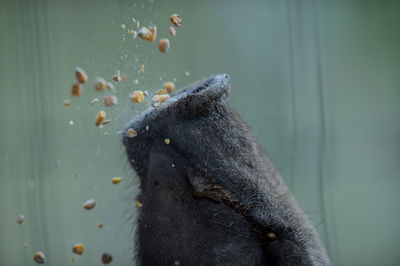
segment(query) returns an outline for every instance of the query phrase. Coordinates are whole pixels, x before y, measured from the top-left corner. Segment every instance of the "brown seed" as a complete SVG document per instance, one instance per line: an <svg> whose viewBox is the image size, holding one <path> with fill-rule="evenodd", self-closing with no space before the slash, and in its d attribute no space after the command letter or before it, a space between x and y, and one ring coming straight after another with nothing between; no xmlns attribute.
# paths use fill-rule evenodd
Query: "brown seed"
<svg viewBox="0 0 400 266"><path fill-rule="evenodd" d="M103 227L103 226L102 222L98 221L100 222L97 222L97 226L102 229Z"/></svg>
<svg viewBox="0 0 400 266"><path fill-rule="evenodd" d="M84 245L81 243L74 245L72 249L73 253L74 253L78 255L82 255L84 252Z"/></svg>
<svg viewBox="0 0 400 266"><path fill-rule="evenodd" d="M112 183L114 184L118 184L122 181L122 177L115 177L113 178L112 179Z"/></svg>
<svg viewBox="0 0 400 266"><path fill-rule="evenodd" d="M175 36L176 32L175 28L171 26L169 28L169 32L171 36Z"/></svg>
<svg viewBox="0 0 400 266"><path fill-rule="evenodd" d="M85 201L83 205L84 208L88 210L90 210L94 208L96 204L95 199L90 199L86 201Z"/></svg>
<svg viewBox="0 0 400 266"><path fill-rule="evenodd" d="M76 96L80 96L82 93L82 87L80 83L77 82L73 84L71 90L71 95Z"/></svg>
<svg viewBox="0 0 400 266"><path fill-rule="evenodd" d="M138 103L142 103L144 100L144 95L143 91L138 90L136 91L135 91L131 94L130 95L131 100L134 102Z"/></svg>
<svg viewBox="0 0 400 266"><path fill-rule="evenodd" d="M171 23L177 27L180 27L182 23L182 20L181 16L177 14L172 14L174 15L171 15L170 19Z"/></svg>
<svg viewBox="0 0 400 266"><path fill-rule="evenodd" d="M128 138L132 138L137 136L137 132L132 128L129 128L127 131L127 136Z"/></svg>
<svg viewBox="0 0 400 266"><path fill-rule="evenodd" d="M103 253L101 259L104 264L106 264L110 263L113 259L112 255L111 255L108 253Z"/></svg>
<svg viewBox="0 0 400 266"><path fill-rule="evenodd" d="M163 88L167 90L168 93L172 93L175 89L175 84L172 82L166 82L163 84Z"/></svg>
<svg viewBox="0 0 400 266"><path fill-rule="evenodd" d="M119 70L117 71L116 72L112 78L113 80L118 82L121 81L120 71Z"/></svg>
<svg viewBox="0 0 400 266"><path fill-rule="evenodd" d="M102 123L102 125L104 125L108 124L112 122L112 120L108 119L110 120L104 120Z"/></svg>
<svg viewBox="0 0 400 266"><path fill-rule="evenodd" d="M105 106L110 107L117 104L118 102L118 98L116 96L110 95L105 97L104 96L103 102Z"/></svg>
<svg viewBox="0 0 400 266"><path fill-rule="evenodd" d="M104 120L106 116L106 113L104 111L100 111L96 116L96 126L100 126Z"/></svg>
<svg viewBox="0 0 400 266"><path fill-rule="evenodd" d="M75 70L75 74L76 78L79 83L84 83L86 82L88 78L85 72L81 68L77 67Z"/></svg>
<svg viewBox="0 0 400 266"><path fill-rule="evenodd" d="M70 106L71 102L71 101L67 99L63 101L65 102L63 103L65 108L68 108Z"/></svg>
<svg viewBox="0 0 400 266"><path fill-rule="evenodd" d="M35 253L33 259L36 263L40 264L44 264L46 262L46 258L43 252L39 251Z"/></svg>
<svg viewBox="0 0 400 266"><path fill-rule="evenodd" d="M169 41L168 39L160 39L159 42L158 46L159 50L161 53L165 53L169 50L170 46Z"/></svg>
<svg viewBox="0 0 400 266"><path fill-rule="evenodd" d="M21 214L17 216L16 219L16 223L18 224L22 224L24 220L24 216L25 215Z"/></svg>
<svg viewBox="0 0 400 266"><path fill-rule="evenodd" d="M167 93L166 89L161 89L157 91L156 94L156 95L165 94Z"/></svg>
<svg viewBox="0 0 400 266"><path fill-rule="evenodd" d="M107 87L107 83L106 82L103 78L99 77L97 77L96 79L95 77L94 83L94 87L96 91L102 91Z"/></svg>
<svg viewBox="0 0 400 266"><path fill-rule="evenodd" d="M98 98L94 98L90 103L91 107L92 106L100 101L99 100Z"/></svg>
<svg viewBox="0 0 400 266"><path fill-rule="evenodd" d="M145 40L149 41L150 42L154 41L156 37L157 32L157 28L156 27L152 27L146 28L147 27L143 27L137 32L138 36Z"/></svg>
<svg viewBox="0 0 400 266"><path fill-rule="evenodd" d="M167 138L166 137L165 142L167 145L170 144L170 140L171 139Z"/></svg>

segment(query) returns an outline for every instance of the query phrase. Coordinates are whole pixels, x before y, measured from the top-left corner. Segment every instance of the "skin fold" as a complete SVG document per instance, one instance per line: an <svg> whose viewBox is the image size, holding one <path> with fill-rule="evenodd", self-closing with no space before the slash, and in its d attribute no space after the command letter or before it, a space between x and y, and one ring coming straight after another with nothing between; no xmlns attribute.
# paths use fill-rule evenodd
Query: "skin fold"
<svg viewBox="0 0 400 266"><path fill-rule="evenodd" d="M140 178L140 193L138 197L143 206L139 211L137 232L136 263L140 265L331 265L314 227L286 187L271 161L261 148L250 129L229 104L228 97L230 86L230 77L225 74L210 77L189 86L156 108L152 107L133 119L125 130L123 140L129 161ZM138 132L137 137L129 138L125 134L130 127ZM169 144L165 142L166 137L170 140Z"/></svg>

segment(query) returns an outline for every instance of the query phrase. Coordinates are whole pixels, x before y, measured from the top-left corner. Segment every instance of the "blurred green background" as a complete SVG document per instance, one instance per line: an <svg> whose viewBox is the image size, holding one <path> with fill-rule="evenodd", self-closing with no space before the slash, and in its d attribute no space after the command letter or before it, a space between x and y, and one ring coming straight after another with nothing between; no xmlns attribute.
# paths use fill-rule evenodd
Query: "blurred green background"
<svg viewBox="0 0 400 266"><path fill-rule="evenodd" d="M400 20L400 1L227 1L150 1L0 0L0 265L34 265L33 254L40 249L47 255L47 265L99 265L102 252L110 252L114 258L113 265L133 265L135 206L134 201L138 180L126 161L118 132L147 105L131 103L128 96L135 88L154 93L166 81L175 81L178 88L211 74L228 73L232 78L231 102L252 127L264 147L271 155L289 187L317 227L334 265L400 265L400 207ZM109 81L117 69L127 74L129 80L114 84L119 102L115 107L89 106L90 99L112 94L108 92L97 93L93 88L93 79L98 76ZM165 54L158 53L157 44L134 38L126 30L136 28L133 18L143 26L156 25L158 29L157 39L167 37L172 41L170 51ZM76 65L82 67L90 77L80 98L73 98L69 95ZM175 37L168 36L169 16L173 13L182 14L183 22ZM95 115L102 108L113 122L100 129L94 126ZM71 246L82 241L87 249L81 257L73 256ZM93 197L98 203L92 211L82 209L82 202ZM110 179L115 176L125 177L121 184L113 185ZM24 213L25 219L22 225L16 225L15 217ZM63 107L63 99L70 99L72 103L68 109ZM96 226L98 220L104 224L103 230ZM146 72L139 72L143 63Z"/></svg>

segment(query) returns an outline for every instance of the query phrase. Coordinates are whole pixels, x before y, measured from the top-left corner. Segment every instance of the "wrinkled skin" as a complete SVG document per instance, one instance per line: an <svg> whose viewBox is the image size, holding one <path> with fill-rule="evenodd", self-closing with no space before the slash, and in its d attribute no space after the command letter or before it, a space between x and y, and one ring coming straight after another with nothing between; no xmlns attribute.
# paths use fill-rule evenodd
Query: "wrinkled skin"
<svg viewBox="0 0 400 266"><path fill-rule="evenodd" d="M139 198L144 207L139 209L136 258L139 265L331 265L314 227L290 193L270 160L259 145L251 131L229 104L227 95L230 87L230 76L223 74L208 78L188 87L156 108L151 107L132 121L124 132L123 142L130 162L140 178L141 190ZM134 128L138 133L138 137L126 138L127 128ZM170 144L166 144L165 138L170 138Z"/></svg>

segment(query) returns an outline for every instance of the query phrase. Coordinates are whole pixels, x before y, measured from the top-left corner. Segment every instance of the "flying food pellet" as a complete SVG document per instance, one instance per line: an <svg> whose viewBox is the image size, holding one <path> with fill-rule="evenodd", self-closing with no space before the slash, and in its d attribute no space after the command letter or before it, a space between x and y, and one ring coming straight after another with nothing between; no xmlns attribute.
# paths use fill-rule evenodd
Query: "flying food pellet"
<svg viewBox="0 0 400 266"><path fill-rule="evenodd" d="M135 34L135 31L133 30L129 30L129 33L133 35Z"/></svg>
<svg viewBox="0 0 400 266"><path fill-rule="evenodd" d="M138 32L138 36L145 40L150 41L148 42L153 42L155 40L157 32L157 28L156 27L152 27L146 28L147 27L142 27Z"/></svg>
<svg viewBox="0 0 400 266"><path fill-rule="evenodd" d="M102 91L107 87L107 83L103 78L99 77L97 77L96 79L95 77L94 83L94 87L96 91Z"/></svg>
<svg viewBox="0 0 400 266"><path fill-rule="evenodd" d="M104 97L103 102L105 106L110 107L117 104L118 102L118 98L115 96L112 95Z"/></svg>
<svg viewBox="0 0 400 266"><path fill-rule="evenodd" d="M90 105L92 106L100 101L99 100L98 98L95 98L91 100Z"/></svg>
<svg viewBox="0 0 400 266"><path fill-rule="evenodd" d="M113 259L112 255L111 255L108 253L103 253L101 259L104 264L106 264L110 263Z"/></svg>
<svg viewBox="0 0 400 266"><path fill-rule="evenodd" d="M124 29L126 28L126 25L125 24L121 24L121 28Z"/></svg>
<svg viewBox="0 0 400 266"><path fill-rule="evenodd" d="M116 72L112 78L113 80L118 82L121 81L120 71L119 70L117 71Z"/></svg>
<svg viewBox="0 0 400 266"><path fill-rule="evenodd" d="M168 93L172 93L175 89L175 84L172 82L166 82L163 84L163 88L167 90Z"/></svg>
<svg viewBox="0 0 400 266"><path fill-rule="evenodd" d="M180 27L182 23L182 20L181 16L177 14L172 14L174 15L171 15L170 19L171 23L177 27Z"/></svg>
<svg viewBox="0 0 400 266"><path fill-rule="evenodd" d="M113 178L112 179L112 183L114 184L118 184L122 181L122 177L115 177Z"/></svg>
<svg viewBox="0 0 400 266"><path fill-rule="evenodd" d="M71 105L71 101L67 99L63 101L65 102L63 103L65 108L67 108Z"/></svg>
<svg viewBox="0 0 400 266"><path fill-rule="evenodd" d="M85 201L83 205L84 208L88 210L90 210L94 208L96 204L95 199L90 199L86 201Z"/></svg>
<svg viewBox="0 0 400 266"><path fill-rule="evenodd" d="M82 69L79 67L78 66L75 70L75 74L76 78L79 83L84 83L86 82L88 78L86 74L83 69Z"/></svg>
<svg viewBox="0 0 400 266"><path fill-rule="evenodd" d="M16 219L16 223L18 224L22 224L24 220L24 216L25 215L21 214L17 216Z"/></svg>
<svg viewBox="0 0 400 266"><path fill-rule="evenodd" d="M138 79L134 79L136 80L133 80L133 84L138 85L136 84L140 84L139 83Z"/></svg>
<svg viewBox="0 0 400 266"><path fill-rule="evenodd" d="M134 91L130 96L132 101L138 103L142 103L144 100L144 96L145 98L143 91L137 90L138 91Z"/></svg>
<svg viewBox="0 0 400 266"><path fill-rule="evenodd" d="M110 91L115 91L115 87L113 86L114 85L109 82L108 83L107 81L106 86Z"/></svg>
<svg viewBox="0 0 400 266"><path fill-rule="evenodd" d="M175 36L176 32L175 28L171 26L169 28L169 32L171 36Z"/></svg>
<svg viewBox="0 0 400 266"><path fill-rule="evenodd" d="M159 94L161 95L157 95L153 96L152 100L154 105L156 103L161 103L165 101L171 97L167 94Z"/></svg>
<svg viewBox="0 0 400 266"><path fill-rule="evenodd" d="M168 146L170 144L170 140L171 139L167 138L166 137L165 142Z"/></svg>
<svg viewBox="0 0 400 266"><path fill-rule="evenodd" d="M163 89L158 90L156 93L156 95L165 94L167 93L167 90L163 88Z"/></svg>
<svg viewBox="0 0 400 266"><path fill-rule="evenodd" d="M24 244L24 248L27 248L28 247L28 243L26 241Z"/></svg>
<svg viewBox="0 0 400 266"><path fill-rule="evenodd" d="M82 93L82 87L80 83L77 82L73 84L71 88L71 95L76 96L80 96Z"/></svg>
<svg viewBox="0 0 400 266"><path fill-rule="evenodd" d="M170 46L169 40L167 39L160 39L159 42L158 46L159 50L161 53L165 53L169 50Z"/></svg>
<svg viewBox="0 0 400 266"><path fill-rule="evenodd" d="M136 200L136 203L137 207L141 208L142 207L143 207L142 203L138 200Z"/></svg>
<svg viewBox="0 0 400 266"><path fill-rule="evenodd" d="M127 136L128 138L132 138L137 136L137 130L136 132L133 128L129 128L127 131Z"/></svg>
<svg viewBox="0 0 400 266"><path fill-rule="evenodd" d="M46 258L43 252L39 251L35 253L33 259L36 263L40 264L44 264L46 262Z"/></svg>
<svg viewBox="0 0 400 266"><path fill-rule="evenodd" d="M103 227L103 223L99 221L98 223L97 221L97 226L102 229Z"/></svg>
<svg viewBox="0 0 400 266"><path fill-rule="evenodd" d="M149 96L149 95L148 91L144 91L143 93L145 97Z"/></svg>
<svg viewBox="0 0 400 266"><path fill-rule="evenodd" d="M145 72L144 65L143 63L141 66L140 72L141 71L143 74Z"/></svg>
<svg viewBox="0 0 400 266"><path fill-rule="evenodd" d="M84 252L84 245L81 243L74 245L72 249L73 253L74 253L78 255L82 255Z"/></svg>
<svg viewBox="0 0 400 266"><path fill-rule="evenodd" d="M102 123L102 125L104 125L108 124L112 122L112 120L108 119L110 120L104 120Z"/></svg>
<svg viewBox="0 0 400 266"><path fill-rule="evenodd" d="M96 126L100 126L104 120L106 116L106 113L104 111L100 111L100 113L99 111L96 117Z"/></svg>

